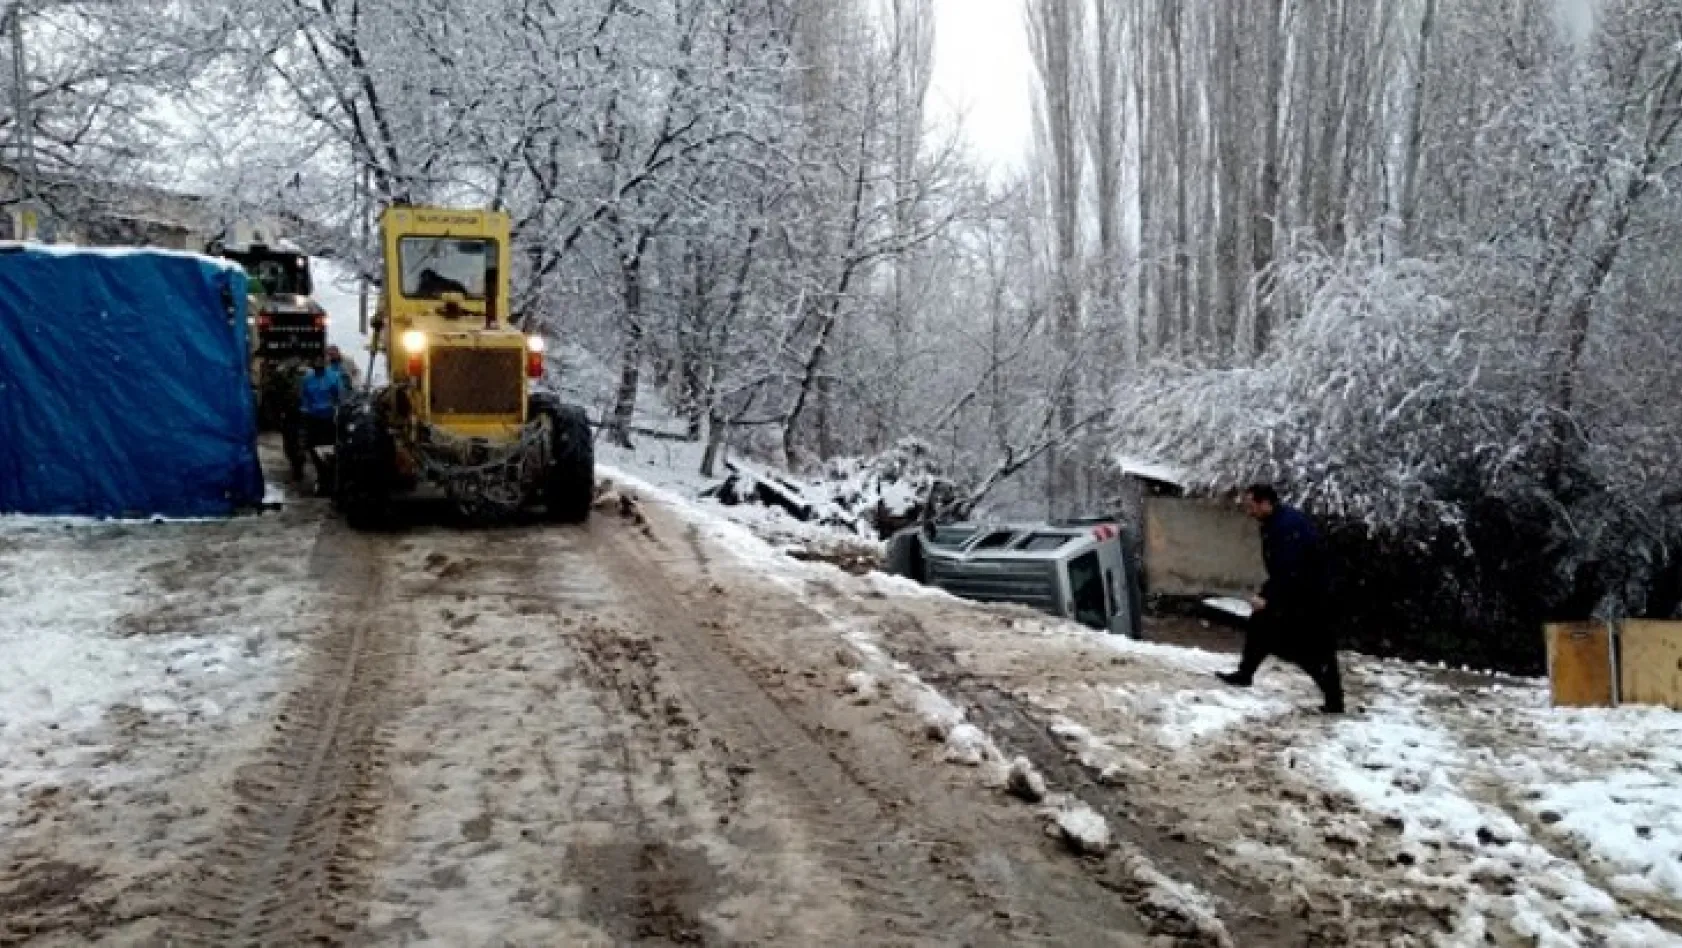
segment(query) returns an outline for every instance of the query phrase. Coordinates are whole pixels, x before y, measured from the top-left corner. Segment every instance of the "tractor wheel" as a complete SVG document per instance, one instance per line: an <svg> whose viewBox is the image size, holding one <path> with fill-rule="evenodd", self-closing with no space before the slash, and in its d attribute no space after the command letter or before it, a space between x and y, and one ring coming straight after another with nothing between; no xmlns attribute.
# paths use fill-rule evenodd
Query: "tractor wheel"
<svg viewBox="0 0 1682 948"><path fill-rule="evenodd" d="M367 398L357 398L346 401L339 409L334 462L334 504L354 529L377 529L388 522L395 458L395 448L376 409Z"/></svg>
<svg viewBox="0 0 1682 948"><path fill-rule="evenodd" d="M560 523L581 524L588 520L594 496L594 443L587 416L580 407L559 404L545 398L534 401L533 411L549 418L551 440L541 486L549 520Z"/></svg>

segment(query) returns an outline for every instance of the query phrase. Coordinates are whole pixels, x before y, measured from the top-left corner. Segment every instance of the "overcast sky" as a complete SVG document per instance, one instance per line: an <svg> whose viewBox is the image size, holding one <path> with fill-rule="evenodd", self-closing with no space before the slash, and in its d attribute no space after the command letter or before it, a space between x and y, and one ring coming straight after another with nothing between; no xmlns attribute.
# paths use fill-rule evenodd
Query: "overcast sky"
<svg viewBox="0 0 1682 948"><path fill-rule="evenodd" d="M961 116L967 136L977 156L997 169L1020 165L1030 145L1032 134L1031 88L1033 75L1024 22L1023 0L934 0L937 22L935 78L931 106L938 121ZM1566 29L1582 38L1592 25L1596 0L1555 0L1557 13Z"/></svg>
<svg viewBox="0 0 1682 948"><path fill-rule="evenodd" d="M967 136L978 157L996 166L1020 165L1031 139L1032 122L1030 100L1032 69L1023 19L1023 0L934 0L937 20L935 76L930 102L934 115L948 119L961 114Z"/></svg>

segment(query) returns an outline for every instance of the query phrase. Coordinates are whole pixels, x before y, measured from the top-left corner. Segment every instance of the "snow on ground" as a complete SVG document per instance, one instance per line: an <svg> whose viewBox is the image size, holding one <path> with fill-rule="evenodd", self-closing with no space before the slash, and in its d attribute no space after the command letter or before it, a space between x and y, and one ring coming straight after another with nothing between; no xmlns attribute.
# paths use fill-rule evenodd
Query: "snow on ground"
<svg viewBox="0 0 1682 948"><path fill-rule="evenodd" d="M313 529L283 513L226 522L193 524L71 523L15 518L0 520L0 906L0 941L19 932L50 933L85 923L93 905L147 919L159 911L195 842L211 832L216 815L205 801L265 735L270 704L308 626L320 619L305 582ZM68 872L86 884L61 897L48 884Z"/></svg>
<svg viewBox="0 0 1682 948"><path fill-rule="evenodd" d="M1682 940L1631 913L1607 891L1618 883L1591 859L1580 863L1539 818L1533 825L1517 802L1530 793L1560 814L1556 823L1595 828L1586 840L1592 853L1625 836L1618 823L1607 824L1602 806L1610 799L1599 776L1575 785L1594 788L1577 800L1553 788L1531 785L1523 777L1533 748L1500 741L1481 747L1480 723L1451 719L1432 704L1452 690L1411 670L1392 666L1370 674L1379 687L1370 713L1334 725L1330 741L1305 752L1305 765L1325 783L1349 793L1366 810L1392 820L1421 871L1439 884L1464 888L1469 897L1460 922L1445 944L1482 945L1492 918L1542 945L1580 944L1591 934L1621 945L1682 944ZM1625 853L1644 878L1676 876L1675 835L1667 832L1638 854ZM1642 779L1644 809L1666 811L1672 821L1682 819L1682 788L1659 772L1647 772ZM1590 743L1557 750L1575 760L1558 769L1588 777L1580 759L1600 749ZM1504 892L1491 892L1479 884L1484 878L1500 883ZM1524 715L1523 699L1508 712Z"/></svg>
<svg viewBox="0 0 1682 948"><path fill-rule="evenodd" d="M284 594L260 590L238 600L254 607L253 619L223 623L187 610L170 613L175 600L189 600L193 591L169 589L169 572L202 531L224 533L234 526L68 524L7 517L0 525L0 699L0 826L15 815L25 790L67 778L110 750L105 726L131 708L157 727L202 727L225 718L238 722L286 649L273 647L264 619L297 608ZM120 770L106 776L123 780Z"/></svg>
<svg viewBox="0 0 1682 948"><path fill-rule="evenodd" d="M860 537L849 530L800 521L779 508L750 504L728 506L700 495L720 480L698 474L705 446L697 443L642 438L634 450L623 449L604 439L597 440L597 459L601 463L659 488L684 505L703 509L710 514L746 528L751 536L768 543L785 552L793 550L820 552L853 549L879 553L880 544Z"/></svg>
<svg viewBox="0 0 1682 948"><path fill-rule="evenodd" d="M918 716L930 737L946 744L945 759L969 766L987 765L987 780L1002 785L1006 774L1005 758L986 734L966 721L966 713L934 689L927 686L902 662L895 661L881 646L870 629L822 603L808 600L807 604L826 617L863 662L861 681L867 681L872 692L884 682L892 682L895 701ZM673 480L676 491L650 482L624 469L602 465L599 474L628 490L654 500L681 514L710 540L768 578L802 596L807 579L826 576L830 568L796 561L780 552L766 539L732 515L752 507L732 508L683 495L695 486L680 477ZM645 463L637 468L639 475L659 472ZM854 684L855 691L867 690Z"/></svg>
<svg viewBox="0 0 1682 948"><path fill-rule="evenodd" d="M1343 906L1343 916L1370 914L1369 936L1394 944L1682 945L1682 715L1663 709L1571 710L1550 708L1543 682L1344 656L1354 714L1337 720L1310 713L1319 696L1305 677L1289 666L1269 664L1252 690L1228 689L1211 675L1234 666L1235 656L1108 636L1017 610L968 607L939 592L878 574L849 582L827 567L792 562L767 545L790 540L771 515L695 501L702 487L679 443L626 454L603 451L604 460L670 489L658 492L701 529L757 567L795 584L816 577L855 594L862 610L874 598L921 615L924 633L951 644L961 667L1042 710L1054 738L1101 782L1159 800L1182 821L1174 834L1194 838L1238 872L1277 881L1282 901ZM904 644L875 623L831 615L874 679L921 688L910 705L940 739L976 728L959 706L922 683L896 653ZM989 779L1009 784L1009 768L988 739ZM1212 905L1193 891L1190 904Z"/></svg>
<svg viewBox="0 0 1682 948"><path fill-rule="evenodd" d="M839 612L835 603L807 597L806 604L821 614L852 648L862 667L862 675L848 683L855 695L887 685L896 703L919 719L927 736L944 744L943 759L956 765L978 767L982 783L1006 792L1023 793L1011 789L1013 765L988 733L971 721L964 709L924 681L909 664L894 657L876 624ZM658 465L611 449L598 454L602 475L628 490L648 496L673 510L745 565L803 595L809 581L838 578L834 567L798 561L781 553L747 524L732 518L738 509L700 501L693 476L680 473L674 477ZM1207 898L1192 885L1168 878L1135 849L1126 855L1149 897L1169 910L1178 912L1209 932L1224 931L1207 908ZM1059 793L1044 811L1050 826L1077 852L1095 855L1110 850L1112 842L1106 820L1079 801ZM874 574L857 580L867 588L897 588L894 578ZM1044 779L1035 772L1033 780L1019 772L1017 780L1033 785L1035 798L1048 795ZM902 590L910 600L930 598L927 591L913 584ZM958 600L939 592L938 599L957 604ZM613 459L625 463L626 467L612 467Z"/></svg>

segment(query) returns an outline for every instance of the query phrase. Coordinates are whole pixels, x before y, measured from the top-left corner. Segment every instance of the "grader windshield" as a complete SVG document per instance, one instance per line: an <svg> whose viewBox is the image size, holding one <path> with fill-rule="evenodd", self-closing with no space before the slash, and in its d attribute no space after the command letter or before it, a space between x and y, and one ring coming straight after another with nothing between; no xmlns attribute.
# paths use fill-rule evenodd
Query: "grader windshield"
<svg viewBox="0 0 1682 948"><path fill-rule="evenodd" d="M398 252L403 296L413 299L440 299L446 294L457 294L467 299L479 300L485 297L488 278L495 270L498 257L495 241L424 236L420 237L404 237L399 240Z"/></svg>

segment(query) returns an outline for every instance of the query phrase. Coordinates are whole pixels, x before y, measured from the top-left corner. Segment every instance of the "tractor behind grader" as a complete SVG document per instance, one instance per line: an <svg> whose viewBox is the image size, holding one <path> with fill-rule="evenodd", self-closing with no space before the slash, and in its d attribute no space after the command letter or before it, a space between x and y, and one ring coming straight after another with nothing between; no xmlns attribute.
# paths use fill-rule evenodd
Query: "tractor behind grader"
<svg viewBox="0 0 1682 948"><path fill-rule="evenodd" d="M587 520L594 492L593 439L585 412L532 387L543 376L544 338L524 332L510 321L510 221L504 212L395 206L384 210L379 224L385 274L371 348L387 360L389 383L355 392L339 409L335 450L335 504L353 527L377 526L386 520L397 497L429 487L440 489L464 514L477 519L502 517L528 505L541 505L553 522L578 523Z"/></svg>

